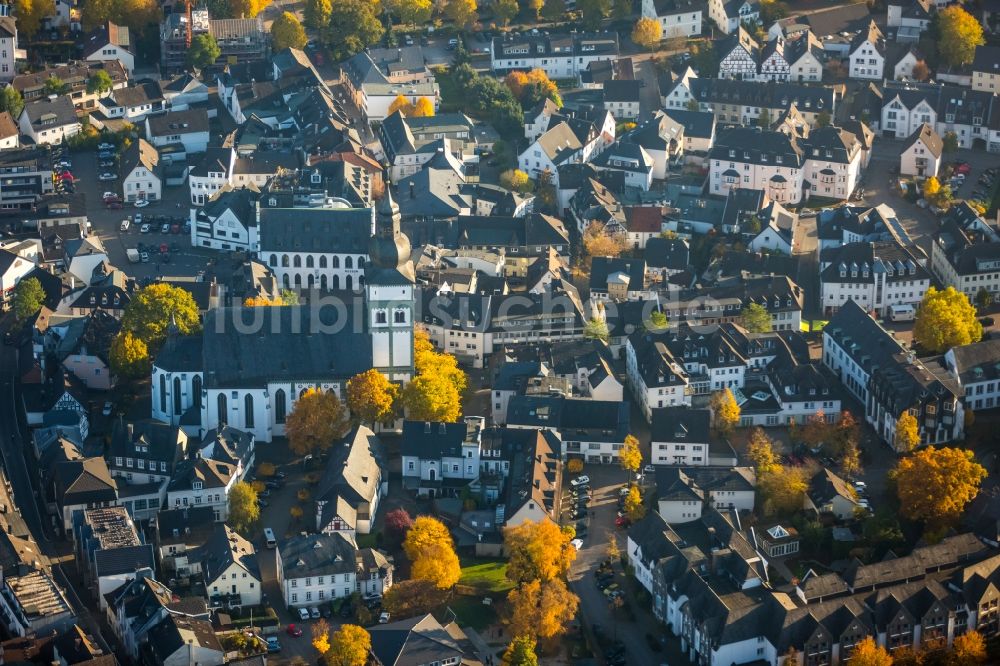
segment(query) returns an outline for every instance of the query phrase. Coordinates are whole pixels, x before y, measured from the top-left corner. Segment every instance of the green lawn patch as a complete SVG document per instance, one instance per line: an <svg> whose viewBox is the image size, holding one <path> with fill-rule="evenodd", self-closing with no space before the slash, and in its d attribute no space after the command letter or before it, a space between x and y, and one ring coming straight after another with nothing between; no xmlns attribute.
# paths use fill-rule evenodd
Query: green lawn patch
<svg viewBox="0 0 1000 666"><path fill-rule="evenodd" d="M800 328L802 332L817 331L822 331L829 321L824 320L807 320L800 323Z"/></svg>
<svg viewBox="0 0 1000 666"><path fill-rule="evenodd" d="M371 533L367 534L356 534L356 541L359 549L368 548L378 548L379 545L376 533Z"/></svg>
<svg viewBox="0 0 1000 666"><path fill-rule="evenodd" d="M458 85L448 69L440 67L433 70L436 82L438 83L440 92L440 112L451 112L463 110L464 106Z"/></svg>
<svg viewBox="0 0 1000 666"><path fill-rule="evenodd" d="M461 559L462 574L458 584L475 588L483 593L505 593L514 587L513 582L506 578L507 562L503 560L468 558Z"/></svg>
<svg viewBox="0 0 1000 666"><path fill-rule="evenodd" d="M497 613L493 605L483 605L481 597L455 595L447 605L453 611L460 626L470 626L479 631L497 622Z"/></svg>

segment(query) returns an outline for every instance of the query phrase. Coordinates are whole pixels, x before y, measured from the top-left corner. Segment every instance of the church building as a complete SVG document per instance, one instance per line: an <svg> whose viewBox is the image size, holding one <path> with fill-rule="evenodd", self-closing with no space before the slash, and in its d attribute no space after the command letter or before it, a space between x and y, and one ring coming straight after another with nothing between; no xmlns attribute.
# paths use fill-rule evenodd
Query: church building
<svg viewBox="0 0 1000 666"><path fill-rule="evenodd" d="M368 244L369 261L364 266L363 290L350 302L322 303L292 306L234 307L214 309L207 312L202 332L184 337L172 330L152 367L152 418L180 426L190 434L199 434L225 424L251 432L259 442L285 435L285 422L297 399L311 388L335 392L343 401L347 379L374 367L392 380L405 383L413 377L414 275L410 242L400 230L400 211L388 191L375 208L375 231ZM358 224L369 225L364 215L359 215Z"/></svg>

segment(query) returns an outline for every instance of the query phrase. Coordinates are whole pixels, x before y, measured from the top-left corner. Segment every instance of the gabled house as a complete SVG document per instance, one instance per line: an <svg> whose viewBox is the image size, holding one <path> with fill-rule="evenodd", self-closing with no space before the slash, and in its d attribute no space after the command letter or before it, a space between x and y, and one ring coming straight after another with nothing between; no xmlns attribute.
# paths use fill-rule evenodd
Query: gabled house
<svg viewBox="0 0 1000 666"><path fill-rule="evenodd" d="M172 152L174 159L181 159L188 155L206 152L209 140L209 123L208 112L204 109L176 110L161 114L147 116L145 120L146 139L158 149L179 144L184 150Z"/></svg>
<svg viewBox="0 0 1000 666"><path fill-rule="evenodd" d="M882 80L885 67L885 53L886 47L885 38L873 20L866 29L862 30L854 38L851 43L849 53L849 75L851 79L872 80Z"/></svg>
<svg viewBox="0 0 1000 666"><path fill-rule="evenodd" d="M195 506L178 509L166 509L156 513L151 522L155 529L154 543L157 559L165 574L171 577L184 578L189 576L191 569L190 557L212 537L216 526L214 510L208 506Z"/></svg>
<svg viewBox="0 0 1000 666"><path fill-rule="evenodd" d="M811 480L808 488L806 502L810 505L819 513L831 514L841 520L848 520L854 518L855 511L861 508L859 502L857 493L850 483L825 467L823 467Z"/></svg>
<svg viewBox="0 0 1000 666"><path fill-rule="evenodd" d="M756 80L758 72L758 64L761 59L761 47L745 28L740 26L735 29L733 36L721 41L718 50L720 56L719 71L719 79Z"/></svg>
<svg viewBox="0 0 1000 666"><path fill-rule="evenodd" d="M169 616L176 615L186 618L207 620L209 613L203 599L195 597L180 598L165 585L155 580L148 571L142 571L117 589L104 595L107 606L105 617L122 651L130 657L137 658L150 639L150 632Z"/></svg>
<svg viewBox="0 0 1000 666"><path fill-rule="evenodd" d="M120 173L125 201L130 203L140 200L155 201L162 198L162 185L158 167L160 159L158 149L142 138L138 138L122 153L120 161Z"/></svg>
<svg viewBox="0 0 1000 666"><path fill-rule="evenodd" d="M708 17L709 8L705 2L697 0L641 0L641 13L643 17L653 19L661 23L662 39L672 39L682 37L694 37L701 34L703 30L703 23Z"/></svg>
<svg viewBox="0 0 1000 666"><path fill-rule="evenodd" d="M63 530L71 531L75 512L88 509L113 506L118 504L117 483L111 475L105 460L99 457L87 458L80 456L75 459L58 461L52 469L53 496Z"/></svg>
<svg viewBox="0 0 1000 666"><path fill-rule="evenodd" d="M31 138L35 144L57 144L79 133L82 127L72 102L68 96L57 96L53 98L26 103L19 117L18 125L22 133Z"/></svg>
<svg viewBox="0 0 1000 666"><path fill-rule="evenodd" d="M402 459L403 487L421 496L436 497L457 495L461 490L477 480L479 475L479 460L482 432L485 427L485 418L471 416L459 423L404 421L400 450Z"/></svg>
<svg viewBox="0 0 1000 666"><path fill-rule="evenodd" d="M921 34L929 27L933 14L932 9L935 3L931 0L893 0L887 4L887 27L891 29L895 28L895 42L910 43L919 41Z"/></svg>
<svg viewBox="0 0 1000 666"><path fill-rule="evenodd" d="M357 591L366 599L379 598L393 585L393 565L383 554L370 548L358 549L351 536L340 533L296 536L278 545L277 575L284 602L289 607L313 607L348 598Z"/></svg>
<svg viewBox="0 0 1000 666"><path fill-rule="evenodd" d="M174 474L167 486L167 508L176 508L201 505L211 506L215 512L217 521L224 521L228 514L228 494L232 487L239 479L235 465L204 458L196 454L195 457L182 460L176 465Z"/></svg>
<svg viewBox="0 0 1000 666"><path fill-rule="evenodd" d="M655 465L705 466L724 463L713 463L709 452L711 447L710 434L711 414L709 410L683 407L667 407L652 410L651 433L651 455L650 462Z"/></svg>
<svg viewBox="0 0 1000 666"><path fill-rule="evenodd" d="M453 621L445 625L440 624L430 613L400 621L375 625L370 628L371 640L371 653L375 663L382 666L417 663L434 663L454 665L480 663L477 650L460 627Z"/></svg>
<svg viewBox="0 0 1000 666"><path fill-rule="evenodd" d="M992 93L1000 93L1000 46L981 45L976 47L974 59L971 65L972 75L972 89Z"/></svg>
<svg viewBox="0 0 1000 666"><path fill-rule="evenodd" d="M211 623L206 619L197 619L179 615L170 614L150 630L148 643L144 646L148 651L151 662L161 666L171 666L183 664L221 664L225 662L225 651L214 631Z"/></svg>
<svg viewBox="0 0 1000 666"><path fill-rule="evenodd" d="M760 19L760 3L750 0L708 0L708 17L715 22L716 26L723 32L727 34L732 34L737 31L745 24L757 24Z"/></svg>
<svg viewBox="0 0 1000 666"><path fill-rule="evenodd" d="M134 46L131 42L131 35L128 27L115 24L107 20L103 25L97 27L89 34L84 37L82 58L86 61L104 62L113 61L119 62L125 71L131 76L134 70L135 57Z"/></svg>
<svg viewBox="0 0 1000 666"><path fill-rule="evenodd" d="M191 553L190 558L193 566L199 570L204 583L206 596L210 607L235 608L245 606L256 606L261 603L262 581L255 548L252 544L227 525L218 523L211 537L203 546Z"/></svg>
<svg viewBox="0 0 1000 666"><path fill-rule="evenodd" d="M148 115L162 111L164 107L164 99L158 84L153 82L144 82L123 88L110 91L107 96L98 100L98 108L109 118L120 118L133 123L137 123L141 121Z"/></svg>
<svg viewBox="0 0 1000 666"><path fill-rule="evenodd" d="M943 142L941 138L928 123L924 123L908 138L900 155L899 174L913 176L924 178L936 177L942 164Z"/></svg>
<svg viewBox="0 0 1000 666"><path fill-rule="evenodd" d="M380 440L367 426L357 426L345 438L342 444L335 446L330 452L326 471L316 491L316 530L322 533L365 534L370 533L381 498L386 494L388 487L385 454Z"/></svg>

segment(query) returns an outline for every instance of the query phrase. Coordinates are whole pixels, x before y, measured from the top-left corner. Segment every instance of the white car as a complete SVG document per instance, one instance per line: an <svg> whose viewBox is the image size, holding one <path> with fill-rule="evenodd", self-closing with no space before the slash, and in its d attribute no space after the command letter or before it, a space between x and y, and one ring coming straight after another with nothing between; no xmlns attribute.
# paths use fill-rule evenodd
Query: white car
<svg viewBox="0 0 1000 666"><path fill-rule="evenodd" d="M574 538L570 543L578 552L583 546L583 541L578 538Z"/></svg>
<svg viewBox="0 0 1000 666"><path fill-rule="evenodd" d="M309 614L312 619L318 619L321 617L321 613L317 607L311 607L309 610Z"/></svg>
<svg viewBox="0 0 1000 666"><path fill-rule="evenodd" d="M114 192L107 191L102 194L102 200L107 201L107 200L118 199L118 195Z"/></svg>
<svg viewBox="0 0 1000 666"><path fill-rule="evenodd" d="M101 181L112 181L117 179L117 176L115 174L108 172L104 172L99 175L98 179Z"/></svg>
<svg viewBox="0 0 1000 666"><path fill-rule="evenodd" d="M379 624L385 624L389 623L391 617L389 612L382 612L379 617Z"/></svg>
<svg viewBox="0 0 1000 666"><path fill-rule="evenodd" d="M109 150L114 150L115 148L114 144L112 144L105 142L103 142L98 145L98 150L104 151Z"/></svg>
<svg viewBox="0 0 1000 666"><path fill-rule="evenodd" d="M140 199L135 201L134 206L137 208L141 208L145 207L149 205L149 201L145 199Z"/></svg>
<svg viewBox="0 0 1000 666"><path fill-rule="evenodd" d="M112 402L108 401L109 402L105 402L102 411L102 416L110 416L112 412L113 408Z"/></svg>
<svg viewBox="0 0 1000 666"><path fill-rule="evenodd" d="M310 614L308 610L304 607L299 607L297 610L300 620L306 621L310 619Z"/></svg>
<svg viewBox="0 0 1000 666"><path fill-rule="evenodd" d="M589 476L583 475L577 478L570 481L570 485L575 488L582 485L588 484L590 481Z"/></svg>

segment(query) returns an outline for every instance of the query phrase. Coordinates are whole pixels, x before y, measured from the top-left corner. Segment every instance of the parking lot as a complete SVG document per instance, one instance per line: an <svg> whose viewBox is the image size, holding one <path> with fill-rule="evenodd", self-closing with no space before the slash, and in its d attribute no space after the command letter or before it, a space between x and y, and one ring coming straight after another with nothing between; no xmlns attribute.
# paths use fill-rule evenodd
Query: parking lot
<svg viewBox="0 0 1000 666"><path fill-rule="evenodd" d="M133 224L126 233L120 230L122 220L140 213L147 219L151 216L188 219L190 211L188 185L163 187L161 200L139 209L125 203L121 209L110 209L104 206L102 196L104 192L114 192L122 197L122 181L100 181L97 176L108 169L99 168L95 151L69 153L71 170L76 180L76 191L85 194L88 217L92 225L92 232L101 238L112 264L139 280L164 276L193 276L205 269L207 262L218 255L213 252L192 248L189 234L162 234L158 228L152 233L144 234ZM165 263L157 252L150 253L150 263L131 264L125 250L137 247L139 243L158 247L165 242L169 248L176 243L177 250L170 250L169 263Z"/></svg>

